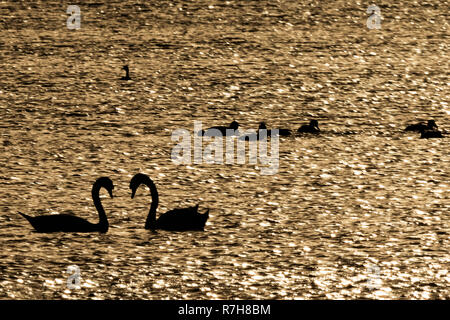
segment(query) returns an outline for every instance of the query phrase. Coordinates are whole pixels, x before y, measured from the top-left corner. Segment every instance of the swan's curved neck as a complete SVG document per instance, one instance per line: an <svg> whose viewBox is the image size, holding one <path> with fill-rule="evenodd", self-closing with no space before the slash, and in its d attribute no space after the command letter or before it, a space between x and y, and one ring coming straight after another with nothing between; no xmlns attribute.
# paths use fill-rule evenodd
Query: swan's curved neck
<svg viewBox="0 0 450 320"><path fill-rule="evenodd" d="M99 224L98 222L99 229L107 229L108 227L108 223L106 215L100 199L99 194L100 188L103 186L96 184L95 183L92 189L92 196L94 203L99 215Z"/></svg>
<svg viewBox="0 0 450 320"><path fill-rule="evenodd" d="M156 221L156 211L158 206L159 198L157 190L155 185L151 179L149 179L143 183L149 187L152 200L149 213L147 217L145 225L145 229L155 229Z"/></svg>

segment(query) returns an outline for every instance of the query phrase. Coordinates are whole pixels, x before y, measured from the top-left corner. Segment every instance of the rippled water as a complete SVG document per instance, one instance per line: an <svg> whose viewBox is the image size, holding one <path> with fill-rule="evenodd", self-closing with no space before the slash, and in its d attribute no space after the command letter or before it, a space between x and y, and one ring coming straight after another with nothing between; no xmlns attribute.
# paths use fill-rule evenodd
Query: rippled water
<svg viewBox="0 0 450 320"><path fill-rule="evenodd" d="M449 132L449 46L448 5L441 1L378 1L383 19L380 31L366 28L368 1L310 1L165 1L92 3L80 5L82 17L81 30L66 29L67 4L56 1L0 1L0 108L1 112L0 223L0 298L26 299L119 298L148 299L258 299L389 298L450 299L450 253L449 138L425 140L401 131L407 123L433 118L444 132ZM263 119L269 126L295 129L312 118L319 119L322 135L282 138L280 142L280 167L276 175L261 175L259 165L174 164L170 157L174 144L171 133L180 127L192 131L195 119L206 126L227 124L236 119L245 129L256 128ZM200 203L200 211L210 207L210 216L204 232L152 232L142 229L151 199L143 186L134 200L130 199L129 181L136 172L145 172L156 182L160 195L160 211ZM91 185L99 176L109 176L115 183L113 200L102 190L102 200L111 225L108 234L38 234L16 211L31 214L72 213L93 221L97 220L91 197ZM66 285L68 265L80 266L82 288L69 290ZM132 82L119 81L124 63L130 64Z"/></svg>

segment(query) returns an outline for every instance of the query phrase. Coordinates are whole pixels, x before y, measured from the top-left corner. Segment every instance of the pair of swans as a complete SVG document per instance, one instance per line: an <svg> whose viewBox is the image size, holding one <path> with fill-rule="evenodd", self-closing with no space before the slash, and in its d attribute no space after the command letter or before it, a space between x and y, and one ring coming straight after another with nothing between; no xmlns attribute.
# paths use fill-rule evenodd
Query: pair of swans
<svg viewBox="0 0 450 320"><path fill-rule="evenodd" d="M154 183L147 175L139 173L130 180L131 197L133 199L139 186L143 184L149 187L152 199L150 210L145 223L145 229L153 230L158 229L173 231L193 231L197 230L202 231L209 216L209 209L201 215L198 211L198 205L192 207L175 209L162 214L157 220L156 213L159 200L158 192ZM46 215L33 217L19 212L23 217L27 219L37 232L45 233L54 232L97 232L106 233L109 228L108 220L100 200L99 194L100 188L105 188L112 199L113 195L112 192L114 188L113 182L108 177L102 177L97 179L92 188L92 197L99 216L99 223L92 223L82 218L66 214L52 215Z"/></svg>

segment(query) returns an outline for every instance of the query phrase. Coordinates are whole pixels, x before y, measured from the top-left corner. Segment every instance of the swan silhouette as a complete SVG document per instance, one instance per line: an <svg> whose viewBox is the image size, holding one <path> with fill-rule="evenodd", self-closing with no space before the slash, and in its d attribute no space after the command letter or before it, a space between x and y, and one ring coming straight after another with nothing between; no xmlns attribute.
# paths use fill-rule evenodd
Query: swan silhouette
<svg viewBox="0 0 450 320"><path fill-rule="evenodd" d="M112 192L114 188L112 181L106 177L102 177L97 179L92 188L92 197L99 216L99 223L91 223L82 218L67 214L49 215L45 215L33 217L27 215L19 212L22 216L26 218L36 231L41 233L60 232L96 232L107 233L109 226L106 215L99 197L99 192L102 187L106 189L111 197L112 199L113 195Z"/></svg>
<svg viewBox="0 0 450 320"><path fill-rule="evenodd" d="M229 130L233 130L235 131L234 134L238 134L238 129L239 125L237 121L232 121L228 127L226 126L215 126L208 129L199 131L199 136L216 136L216 133L209 130L217 130L221 132L222 136L226 136L227 132L225 131Z"/></svg>
<svg viewBox="0 0 450 320"><path fill-rule="evenodd" d="M129 73L129 69L128 65L126 65L121 69L125 70L126 74L124 77L121 77L121 80L131 80Z"/></svg>
<svg viewBox="0 0 450 320"><path fill-rule="evenodd" d="M428 120L427 125L420 123L410 125L405 128L404 131L408 131L421 132L425 130L437 130L438 128L434 120Z"/></svg>
<svg viewBox="0 0 450 320"><path fill-rule="evenodd" d="M133 199L139 186L143 184L149 187L152 199L150 210L145 223L145 229L150 229L152 230L159 229L171 231L193 231L198 230L203 231L206 222L209 216L209 209L203 214L198 213L198 203L195 207L181 208L171 210L161 215L156 220L156 215L159 199L158 192L154 183L146 174L138 173L130 180L131 198Z"/></svg>
<svg viewBox="0 0 450 320"><path fill-rule="evenodd" d="M320 131L320 130L318 126L318 121L316 120L310 120L310 123L308 124L303 125L296 131L299 133L319 133Z"/></svg>

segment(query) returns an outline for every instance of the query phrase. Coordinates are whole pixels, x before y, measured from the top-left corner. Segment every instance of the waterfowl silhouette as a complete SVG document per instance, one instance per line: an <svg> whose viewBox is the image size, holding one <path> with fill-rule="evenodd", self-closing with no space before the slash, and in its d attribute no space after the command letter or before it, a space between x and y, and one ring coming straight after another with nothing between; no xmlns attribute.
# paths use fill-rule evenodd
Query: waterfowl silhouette
<svg viewBox="0 0 450 320"><path fill-rule="evenodd" d="M60 232L96 232L107 233L109 226L106 215L99 197L99 192L102 187L107 190L111 198L113 197L112 192L114 188L112 181L106 177L102 177L97 179L92 188L92 197L99 216L99 223L91 223L82 218L67 214L49 215L45 215L33 217L27 215L19 212L22 216L26 218L36 231L41 233Z"/></svg>
<svg viewBox="0 0 450 320"><path fill-rule="evenodd" d="M126 65L121 69L125 70L126 74L124 77L121 77L121 80L131 80L129 73L129 69L128 65Z"/></svg>
<svg viewBox="0 0 450 320"><path fill-rule="evenodd" d="M297 131L299 133L319 133L320 131L319 127L318 126L318 121L316 120L310 120L310 122L307 126L306 124L301 126Z"/></svg>
<svg viewBox="0 0 450 320"><path fill-rule="evenodd" d="M209 209L203 214L198 213L198 204L193 207L173 209L161 215L156 220L156 215L159 199L158 192L154 183L146 174L138 173L130 180L131 198L133 199L138 188L142 184L143 184L149 187L152 200L149 213L146 219L145 225L145 229L156 230L154 229L159 229L171 231L203 231L206 222L209 216Z"/></svg>
<svg viewBox="0 0 450 320"><path fill-rule="evenodd" d="M420 132L424 130L437 130L438 128L434 120L428 120L427 125L420 123L409 125L403 130L405 131L409 131Z"/></svg>
<svg viewBox="0 0 450 320"><path fill-rule="evenodd" d="M234 135L238 135L238 129L239 125L237 121L232 121L228 127L224 126L215 126L208 129L199 131L199 135L208 136L216 136L217 134L217 132L211 131L214 129L219 131L222 135L222 136L226 136L227 132L227 130L234 130Z"/></svg>

